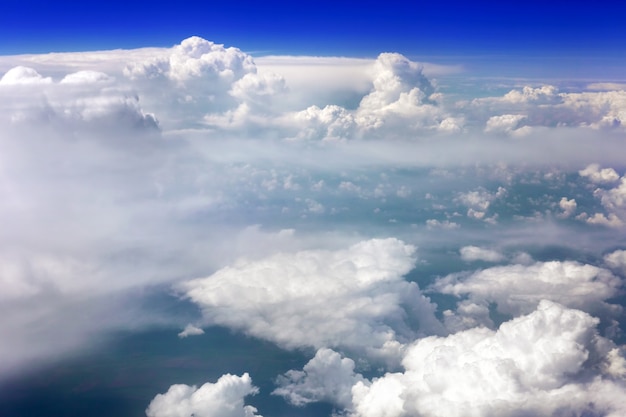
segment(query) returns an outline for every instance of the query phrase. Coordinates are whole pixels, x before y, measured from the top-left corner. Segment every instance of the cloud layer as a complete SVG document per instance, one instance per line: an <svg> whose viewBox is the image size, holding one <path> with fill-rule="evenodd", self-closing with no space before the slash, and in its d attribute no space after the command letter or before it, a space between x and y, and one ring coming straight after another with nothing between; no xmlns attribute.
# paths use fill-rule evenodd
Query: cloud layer
<svg viewBox="0 0 626 417"><path fill-rule="evenodd" d="M4 223L0 242L0 375L18 374L28 367L87 347L110 330L162 325L177 329L180 338L211 332L210 326L222 326L313 356L301 370L291 370L278 377L273 398L301 408L316 401L334 405L336 414L359 416L622 416L624 410L623 281L626 277L626 167L623 160L626 99L622 83L600 79L595 83L528 79L476 78L461 67L416 62L401 54L385 51L373 58L311 57L257 57L236 48L193 36L170 48L0 57L0 218ZM255 416L258 412L243 399L258 392L248 375L228 375L199 387L177 384L151 401L148 416ZM172 291L199 307L198 317L181 317L141 304L154 292Z"/></svg>

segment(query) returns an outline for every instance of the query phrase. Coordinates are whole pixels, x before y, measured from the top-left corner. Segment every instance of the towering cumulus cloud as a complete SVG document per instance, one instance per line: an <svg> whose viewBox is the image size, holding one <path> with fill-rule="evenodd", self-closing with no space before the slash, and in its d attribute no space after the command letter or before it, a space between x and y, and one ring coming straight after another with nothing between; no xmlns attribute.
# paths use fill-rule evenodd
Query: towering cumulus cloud
<svg viewBox="0 0 626 417"><path fill-rule="evenodd" d="M403 360L404 372L388 374L369 383L360 381L353 387L354 415L362 417L383 415L390 417L416 415L428 417L449 416L454 417L519 416L523 415L554 416L566 415L621 416L626 412L626 404L623 400L625 363L608 340L598 336L595 327L598 321L582 311L568 309L556 303L542 301L536 311L503 324L496 332L481 327L464 331L444 338L430 337L418 341L409 348Z"/></svg>

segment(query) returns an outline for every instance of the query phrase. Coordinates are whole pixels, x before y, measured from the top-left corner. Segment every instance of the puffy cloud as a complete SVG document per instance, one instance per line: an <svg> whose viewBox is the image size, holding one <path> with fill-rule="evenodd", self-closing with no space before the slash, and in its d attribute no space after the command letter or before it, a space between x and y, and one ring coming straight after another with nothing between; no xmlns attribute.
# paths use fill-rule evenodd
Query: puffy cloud
<svg viewBox="0 0 626 417"><path fill-rule="evenodd" d="M296 139L317 139L328 140L349 139L354 137L357 131L358 126L353 115L345 109L339 106L333 105L328 105L321 109L316 106L312 106L304 110L293 115L293 122L298 126L304 126L298 130Z"/></svg>
<svg viewBox="0 0 626 417"><path fill-rule="evenodd" d="M615 270L621 271L623 275L626 275L626 250L617 250L604 256L604 260L607 265L611 268Z"/></svg>
<svg viewBox="0 0 626 417"><path fill-rule="evenodd" d="M84 70L80 71L66 75L60 82L62 84L81 84L104 83L108 83L114 81L114 78L104 73L99 71Z"/></svg>
<svg viewBox="0 0 626 417"><path fill-rule="evenodd" d="M478 246L465 246L460 249L460 253L461 257L464 261L475 261L498 262L504 260L504 256L497 251L489 249L477 247Z"/></svg>
<svg viewBox="0 0 626 417"><path fill-rule="evenodd" d="M599 189L594 192L600 197L602 205L609 210L619 210L626 209L626 177L622 177L618 185L615 187L607 190Z"/></svg>
<svg viewBox="0 0 626 417"><path fill-rule="evenodd" d="M347 408L351 407L352 397L351 391L352 386L365 379L359 374L354 372L355 364L352 359L343 357L338 353L330 349L320 349L312 359L304 366L302 371L290 370L276 380L279 386L272 394L283 396L289 402L297 406L302 406L312 402L317 402L321 401L330 402L342 408Z"/></svg>
<svg viewBox="0 0 626 417"><path fill-rule="evenodd" d="M559 202L559 206L563 211L558 216L561 218L567 218L573 215L573 214L576 210L577 206L576 200L574 199L567 199L566 197L562 197L560 201Z"/></svg>
<svg viewBox="0 0 626 417"><path fill-rule="evenodd" d="M504 197L506 194L506 189L500 186L495 193L490 193L482 187L476 190L457 194L456 200L468 208L467 215L468 217L480 220L492 221L495 219L491 218L485 217L488 210L494 200Z"/></svg>
<svg viewBox="0 0 626 417"><path fill-rule="evenodd" d="M185 338L191 336L200 335L204 334L204 330L191 324L188 324L178 335L179 338Z"/></svg>
<svg viewBox="0 0 626 417"><path fill-rule="evenodd" d="M609 213L608 216L602 213L596 213L592 216L588 217L584 217L585 213L583 212L583 217L587 223L595 225L600 225L615 228L621 228L625 223L614 213Z"/></svg>
<svg viewBox="0 0 626 417"><path fill-rule="evenodd" d="M505 115L493 116L488 119L486 123L485 132L518 133L523 132L522 122L528 117L524 115L506 114Z"/></svg>
<svg viewBox="0 0 626 417"><path fill-rule="evenodd" d="M139 96L126 88L113 85L113 78L104 73L91 71L80 71L66 75L59 83L50 81L42 84L28 83L0 88L0 95L5 101L0 107L0 121L8 124L7 128L14 127L27 130L32 134L42 128L51 128L60 135L67 136L69 131L72 135L81 136L87 132L97 136L114 136L111 132L128 131L136 135L142 132L151 133L158 129L158 123L154 115L144 111L140 103ZM111 137L108 142L114 142Z"/></svg>
<svg viewBox="0 0 626 417"><path fill-rule="evenodd" d="M353 388L354 416L364 417L377 416L398 417L408 415L434 417L472 416L470 417L536 415L549 416L565 414L569 415L618 416L626 413L626 405L621 399L626 393L624 377L614 377L622 372L623 357L609 341L599 336L595 328L598 321L584 312L567 308L548 301L541 301L534 312L502 324L497 331L481 328L475 328L444 337L429 337L416 341L407 351L402 363L405 369L404 373L390 373L371 382L359 382Z"/></svg>
<svg viewBox="0 0 626 417"><path fill-rule="evenodd" d="M435 91L434 86L423 74L421 65L411 61L399 54L393 53L382 53L377 59L373 70L375 74L372 91L362 98L356 113L357 123L366 131L374 131L384 127L403 128L409 127L409 130L436 128L449 116L443 114L441 110L436 107L436 102L430 98ZM442 129L451 127L451 121L455 120L455 129L461 119L449 119L444 125ZM392 133L386 128L387 138Z"/></svg>
<svg viewBox="0 0 626 417"><path fill-rule="evenodd" d="M607 183L612 183L616 182L619 178L618 173L612 168L608 168L600 169L600 164L590 164L584 169L579 171L580 176L588 178L591 182L596 183L602 184Z"/></svg>
<svg viewBox="0 0 626 417"><path fill-rule="evenodd" d="M451 230L458 229L461 227L458 223L452 222L448 220L440 221L436 219L429 219L427 220L426 221L426 225L428 229L438 229Z"/></svg>
<svg viewBox="0 0 626 417"><path fill-rule="evenodd" d="M252 58L238 49L232 47L228 48L196 36L191 36L161 55L145 62L135 62L128 65L124 71L127 76L134 79L144 77L149 79L163 77L182 83L194 79L217 80L224 80L229 84L241 78L248 73L254 73L256 69Z"/></svg>
<svg viewBox="0 0 626 417"><path fill-rule="evenodd" d="M531 265L511 265L494 267L470 273L452 274L437 280L431 287L438 292L460 296L468 296L470 301L479 304L496 303L498 311L515 316L532 311L542 299L553 300L569 307L581 309L585 311L600 312L620 307L613 305L608 305L603 301L616 295L622 283L620 279L611 274L608 270L593 266L571 261L552 261L550 262L538 262Z"/></svg>
<svg viewBox="0 0 626 417"><path fill-rule="evenodd" d="M626 177L621 177L611 168L600 169L598 164L593 164L578 172L582 177L587 177L594 183L613 183L619 179L619 183L612 188L596 188L593 193L596 198L599 198L602 205L608 212L607 214L601 213L596 213L590 217L586 212L576 217L590 224L597 224L617 228L621 228L626 220Z"/></svg>
<svg viewBox="0 0 626 417"><path fill-rule="evenodd" d="M520 113L526 116L525 125L530 126L561 127L567 126L586 127L596 129L607 129L622 128L626 113L626 91L610 91L559 93L555 87L546 85L538 88L526 86L519 90L512 90L503 96L474 99L468 109L476 117L484 117L488 119L494 113L511 115ZM503 124L507 119L493 119L494 127ZM529 131L526 126L524 130Z"/></svg>
<svg viewBox="0 0 626 417"><path fill-rule="evenodd" d="M177 288L202 308L207 324L217 324L242 330L249 334L272 341L289 348L312 346L316 348L339 347L392 360L397 354L401 343L411 339L416 335L441 331L441 326L434 316L434 306L423 296L415 283L405 281L402 276L413 269L415 248L392 238L364 241L343 250L333 251L310 250L293 253L280 253L258 261L240 261L234 265L222 269L210 276L185 282ZM420 323L420 330L413 329L411 323Z"/></svg>
<svg viewBox="0 0 626 417"><path fill-rule="evenodd" d="M51 77L44 77L33 68L21 66L17 66L6 72L0 79L0 85L6 86L13 85L29 85L48 84L52 82Z"/></svg>
<svg viewBox="0 0 626 417"><path fill-rule="evenodd" d="M252 109L263 109L265 104L269 104L268 98L285 90L284 80L276 74L268 74L258 75L256 66L251 56L234 47L225 47L194 35L171 48L162 50L154 57L129 63L124 70L124 74L145 100L147 107L157 114L163 114L165 124L172 128L181 128L208 123L222 128L238 127L245 125Z"/></svg>
<svg viewBox="0 0 626 417"><path fill-rule="evenodd" d="M545 85L537 88L535 88L528 86L523 87L521 91L517 90L512 90L502 97L503 101L514 103L529 103L529 102L537 104L554 104L562 101L556 87L549 85Z"/></svg>
<svg viewBox="0 0 626 417"><path fill-rule="evenodd" d="M252 381L249 374L245 373L241 376L227 374L222 376L214 383L206 383L200 387L181 384L172 385L166 393L157 395L150 403L145 412L148 417L251 417L258 416L256 408L249 405L244 405L244 397L258 393L258 389L252 385Z"/></svg>

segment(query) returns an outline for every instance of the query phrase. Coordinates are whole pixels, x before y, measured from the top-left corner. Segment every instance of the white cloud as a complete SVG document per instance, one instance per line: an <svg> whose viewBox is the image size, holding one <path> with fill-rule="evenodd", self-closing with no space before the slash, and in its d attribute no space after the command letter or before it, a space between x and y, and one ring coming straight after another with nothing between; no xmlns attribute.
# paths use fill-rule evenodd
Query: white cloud
<svg viewBox="0 0 626 417"><path fill-rule="evenodd" d="M336 140L353 138L357 132L357 125L353 115L345 109L339 106L333 105L329 105L322 108L312 106L302 111L295 113L292 117L292 123L299 127L298 132L295 138L298 139Z"/></svg>
<svg viewBox="0 0 626 417"><path fill-rule="evenodd" d="M200 335L204 334L204 330L191 324L188 324L184 329L184 330L179 333L178 332L178 337L181 338L185 338L191 336Z"/></svg>
<svg viewBox="0 0 626 417"><path fill-rule="evenodd" d="M60 84L81 84L104 83L109 83L114 81L114 78L110 76L105 73L99 71L83 70L66 75L60 82Z"/></svg>
<svg viewBox="0 0 626 417"><path fill-rule="evenodd" d="M184 291L204 309L206 324L221 324L291 347L335 348L351 355L397 359L414 338L442 331L431 304L414 284L402 278L416 261L410 245L394 240L365 240L375 236L395 236L434 252L479 242L487 248L539 249L552 245L579 253L606 253L624 245L619 229L597 228L588 234L542 214L555 211L554 196L573 196L558 203L562 216L572 216L591 199L592 184L604 212L580 219L619 227L626 220L623 187L616 170L623 165L623 96L620 92L569 94L550 87L526 88L496 99L471 102L473 91L463 80L393 53L365 60L317 57L252 58L242 51L192 37L171 48L1 57L0 108L0 217L4 227L0 243L0 280L3 314L0 320L0 375L5 369L80 349L109 329L162 321L181 329L188 319L143 314L134 299L145 286L168 284L184 277L212 276L189 283ZM618 286L606 272L588 273L550 272L526 255L514 259L528 269L467 273L451 284L466 299L443 315L448 331L491 324L487 302L497 302L513 313L531 311L541 295L578 308L601 309ZM321 358L290 388L302 398L317 398L310 382L326 371ZM522 141L503 140L482 130L489 123L513 129L519 125L533 126ZM560 182L540 174L553 169L555 148L559 155ZM381 416L405 404L399 399L378 404ZM573 174L593 161L597 166L580 179ZM531 206L515 186L536 192ZM346 378L333 401L344 405ZM618 256L607 256L606 263L618 274ZM523 213L517 219L498 212L505 202L507 211ZM437 202L406 197L435 194ZM461 222L457 211L482 222ZM409 223L433 230L424 237ZM423 168L448 174L428 177ZM486 92L493 84L474 85ZM476 285L461 293L460 284ZM358 239L364 242L344 250ZM182 335L199 331L190 327Z"/></svg>
<svg viewBox="0 0 626 417"><path fill-rule="evenodd" d="M622 275L626 275L626 250L617 250L604 256L604 260L607 265L611 268L615 270L621 271Z"/></svg>
<svg viewBox="0 0 626 417"><path fill-rule="evenodd" d="M541 104L553 104L561 101L556 87L549 85L546 85L536 88L525 86L521 91L517 90L512 90L503 96L502 100L513 103L526 103L531 102Z"/></svg>
<svg viewBox="0 0 626 417"><path fill-rule="evenodd" d="M603 301L616 295L622 284L621 280L602 268L571 261L552 261L550 262L538 262L531 265L511 265L494 267L469 273L452 274L437 280L432 287L438 292L460 296L468 296L470 301L479 304L496 303L498 311L515 316L532 311L541 299L548 299L570 307L592 312L620 309L615 305L608 305Z"/></svg>
<svg viewBox="0 0 626 417"><path fill-rule="evenodd" d="M303 406L309 403L323 401L330 402L342 408L350 408L352 400L351 388L357 383L364 380L363 376L354 372L355 364L352 359L343 357L338 353L330 349L319 349L316 354L304 367L302 371L291 370L278 378L277 383L279 387L272 394L283 396L289 402L297 406Z"/></svg>
<svg viewBox="0 0 626 417"><path fill-rule="evenodd" d="M503 198L506 194L506 189L500 186L495 193L491 193L481 187L477 190L459 193L456 198L457 201L468 208L467 216L474 219L487 221L496 219L486 217L487 212L491 204L497 199Z"/></svg>
<svg viewBox="0 0 626 417"><path fill-rule="evenodd" d="M580 176L588 178L591 182L599 184L610 183L616 182L619 178L618 173L612 168L608 168L600 169L600 164L590 164L584 169L579 171Z"/></svg>
<svg viewBox="0 0 626 417"><path fill-rule="evenodd" d="M440 221L436 219L429 219L427 220L426 221L426 225L428 229L437 229L439 228L445 230L453 230L458 229L461 227L458 223L452 222L448 220Z"/></svg>
<svg viewBox="0 0 626 417"><path fill-rule="evenodd" d="M442 329L434 317L434 306L421 294L417 285L404 280L402 276L413 269L415 248L396 239L374 239L356 244L347 249L334 251L303 251L295 253L280 253L258 261L240 261L234 265L220 270L208 277L188 281L179 285L178 289L202 308L207 324L217 324L242 330L249 334L272 341L289 348L311 346L316 348L339 347L392 360L398 353L400 343L414 337L417 331L428 334ZM420 330L412 329L408 322L420 322Z"/></svg>
<svg viewBox="0 0 626 417"><path fill-rule="evenodd" d="M607 190L599 189L594 192L600 197L602 205L609 210L617 210L626 209L626 177L622 177L618 185L615 187Z"/></svg>
<svg viewBox="0 0 626 417"><path fill-rule="evenodd" d="M623 379L613 377L621 372L620 364L624 361L609 341L599 336L595 328L598 320L578 310L570 310L552 302L542 301L534 312L505 323L496 331L483 328L470 329L445 337L428 337L417 341L408 349L403 361L404 373L389 373L369 383L361 382L353 386L354 417L419 415L426 417L470 417L536 415L599 415L616 417L626 412L626 404L621 400L626 392ZM607 372L614 367L619 368L618 372Z"/></svg>
<svg viewBox="0 0 626 417"><path fill-rule="evenodd" d="M586 218L586 222L590 224L597 225L601 225L614 228L621 228L625 223L614 213L609 213L608 216L602 213L596 213L592 216Z"/></svg>
<svg viewBox="0 0 626 417"><path fill-rule="evenodd" d="M255 72L255 65L251 57L236 48L226 48L222 45L211 42L196 36L184 40L162 55L147 61L130 63L125 69L125 74L131 78L156 78L164 76L174 81L184 83L193 79L218 80L224 80L228 85L241 78L246 74Z"/></svg>
<svg viewBox="0 0 626 417"><path fill-rule="evenodd" d="M503 115L495 116L490 117L487 121L485 128L485 132L511 133L520 131L522 127L522 122L528 117L524 115L508 114Z"/></svg>
<svg viewBox="0 0 626 417"><path fill-rule="evenodd" d="M498 262L504 260L504 256L500 252L493 250L479 247L475 246L465 246L460 249L460 253L462 260L470 262L475 261Z"/></svg>
<svg viewBox="0 0 626 417"><path fill-rule="evenodd" d="M48 84L52 82L51 77L44 77L33 68L21 66L17 66L6 72L0 79L0 85L4 86L15 85L29 85Z"/></svg>
<svg viewBox="0 0 626 417"><path fill-rule="evenodd" d="M172 385L166 393L157 395L151 402L146 410L146 416L151 417L249 417L258 416L256 408L249 405L244 405L244 397L258 393L258 389L252 385L252 380L246 372L241 377L228 374L222 376L214 383L206 383L200 387L181 384Z"/></svg>
<svg viewBox="0 0 626 417"><path fill-rule="evenodd" d="M561 218L566 218L570 217L575 213L577 206L576 200L574 199L567 199L566 197L562 197L560 201L559 202L559 206L563 211L557 216Z"/></svg>

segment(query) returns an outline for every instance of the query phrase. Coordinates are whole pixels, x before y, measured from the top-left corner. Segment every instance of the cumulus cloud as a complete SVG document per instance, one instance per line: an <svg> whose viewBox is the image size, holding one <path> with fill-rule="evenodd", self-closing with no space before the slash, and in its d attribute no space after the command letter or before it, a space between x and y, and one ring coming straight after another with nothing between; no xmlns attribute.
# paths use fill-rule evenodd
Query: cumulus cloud
<svg viewBox="0 0 626 417"><path fill-rule="evenodd" d="M341 408L350 408L352 400L351 390L353 385L364 380L363 376L354 372L355 364L352 359L343 357L338 353L330 349L320 349L312 359L304 366L302 371L291 370L278 378L277 383L280 387L273 391L273 394L282 396L289 402L297 406L302 406L309 403L323 401L330 402Z"/></svg>
<svg viewBox="0 0 626 417"><path fill-rule="evenodd" d="M618 173L612 168L605 168L601 169L599 164L590 164L584 169L579 171L579 175L583 177L588 178L591 182L600 184L607 183L612 183L616 182L619 178Z"/></svg>
<svg viewBox="0 0 626 417"><path fill-rule="evenodd" d="M249 417L260 416L256 414L257 409L250 405L244 405L244 397L258 393L258 389L252 385L252 381L249 374L245 373L241 376L226 374L221 377L214 383L206 383L200 387L181 384L172 385L166 393L157 395L150 403L145 413L149 417Z"/></svg>
<svg viewBox="0 0 626 417"><path fill-rule="evenodd" d="M470 262L475 261L498 262L504 260L504 256L500 252L490 249L482 248L475 246L465 246L460 249L460 253L462 260Z"/></svg>
<svg viewBox="0 0 626 417"><path fill-rule="evenodd" d="M295 139L305 139L309 140L313 139L332 140L349 139L354 137L357 133L358 126L352 113L339 106L333 105L328 105L323 108L312 106L293 115L293 122L300 126L304 126L304 128L299 130Z"/></svg>
<svg viewBox="0 0 626 417"><path fill-rule="evenodd" d="M452 222L448 220L440 221L436 219L429 219L427 220L426 221L426 225L428 229L437 229L450 230L459 229L460 227L459 223Z"/></svg>
<svg viewBox="0 0 626 417"><path fill-rule="evenodd" d="M593 215L586 218L584 212L583 217L588 224L599 225L615 228L621 228L625 223L614 213L609 213L608 216L602 213L596 213Z"/></svg>
<svg viewBox="0 0 626 417"><path fill-rule="evenodd" d="M515 316L532 311L542 299L548 299L570 307L592 312L619 310L619 306L607 305L604 301L616 295L622 284L621 280L605 269L594 266L571 261L553 261L549 262L539 262L529 265L512 265L493 267L471 273L452 274L439 279L431 287L441 293L467 297L471 302L482 305L496 302L498 311Z"/></svg>
<svg viewBox="0 0 626 417"><path fill-rule="evenodd" d="M497 199L504 197L506 194L506 189L500 186L495 193L491 193L483 188L482 187L477 190L459 193L456 199L457 201L467 207L467 217L475 219L493 222L495 219L492 217L486 217L487 212L492 203Z"/></svg>
<svg viewBox="0 0 626 417"><path fill-rule="evenodd" d="M138 95L124 87L112 86L113 78L104 73L91 71L81 71L67 74L60 82L53 82L51 78L45 78L46 82L22 82L0 83L0 95L5 101L0 107L0 119L10 128L28 129L33 134L40 128L50 128L60 135L83 133L87 132L99 136L106 136L105 129L108 133L124 131L129 128L133 130L135 134L152 133L159 129L158 122L154 114L144 111ZM29 79L40 79L39 74L34 71L27 71L22 68L20 72L21 79L28 75ZM4 76L12 79L15 68ZM108 137L109 142L115 142L114 138Z"/></svg>
<svg viewBox="0 0 626 417"><path fill-rule="evenodd" d="M616 250L604 256L604 261L609 267L622 273L622 275L626 275L626 250Z"/></svg>
<svg viewBox="0 0 626 417"><path fill-rule="evenodd" d="M513 103L526 103L531 102L539 104L551 104L561 101L556 87L549 85L543 85L543 86L535 88L528 86L523 87L522 90L512 90L503 96L502 100Z"/></svg>
<svg viewBox="0 0 626 417"><path fill-rule="evenodd" d="M191 336L200 335L204 334L204 330L198 327L191 324L188 324L178 335L179 338L185 338Z"/></svg>
<svg viewBox="0 0 626 417"><path fill-rule="evenodd" d="M528 117L524 115L504 114L506 115L493 116L488 119L485 128L485 132L514 133L520 133L524 131L522 128L522 122Z"/></svg>
<svg viewBox="0 0 626 417"><path fill-rule="evenodd" d="M383 415L389 417L415 415L430 417L443 416L466 416L479 417L495 415L501 416L538 415L599 415L616 417L626 412L626 406L620 398L626 393L623 376L615 378L615 372L607 370L618 367L617 375L622 372L623 357L609 341L599 336L595 328L598 320L581 311L570 309L549 301L541 301L534 312L505 323L496 331L483 328L470 329L445 337L429 337L416 341L407 351L402 363L405 369L404 373L390 373L371 382L359 382L353 388L354 416L362 417Z"/></svg>
<svg viewBox="0 0 626 417"><path fill-rule="evenodd" d="M567 218L572 216L576 210L577 206L576 200L574 199L567 199L566 197L562 197L560 201L559 202L559 207L560 207L562 211L558 216L561 218Z"/></svg>
<svg viewBox="0 0 626 417"><path fill-rule="evenodd" d="M48 84L52 82L51 77L44 77L33 68L21 66L17 66L6 72L0 79L0 85L8 86L9 85L29 85Z"/></svg>
<svg viewBox="0 0 626 417"><path fill-rule="evenodd" d="M193 79L225 80L231 83L249 73L255 72L255 66L251 57L234 47L226 48L222 45L194 36L186 39L163 54L150 60L130 63L124 70L126 75L131 78L152 78L165 77L178 82L184 82Z"/></svg>
<svg viewBox="0 0 626 417"><path fill-rule="evenodd" d="M114 78L110 76L105 73L99 71L83 70L66 75L60 82L62 84L81 84L102 83L106 83L113 82Z"/></svg>
<svg viewBox="0 0 626 417"><path fill-rule="evenodd" d="M411 414L403 377L387 374L385 383L369 382L355 372L353 360L382 358L394 366L418 337L469 330L492 340L494 332L472 328L497 325L493 307L510 316L530 312L545 298L604 316L618 309L605 303L619 294L620 280L604 269L569 261L537 263L524 252L511 260L519 264L445 276L460 264L454 251L461 246L461 259L501 262L504 256L492 248L507 248L507 254L526 249L542 260L551 249L593 257L606 253L605 266L622 277L621 230L589 226L593 223L619 227L626 221L625 186L618 173L623 163L623 93L612 91L567 93L550 86L518 88L500 97L473 100L473 88L459 87L459 78L391 52L372 59L296 57L254 59L243 51L194 37L168 48L1 58L0 105L0 217L4 222L0 247L0 280L3 314L0 320L0 374L15 363L26 364L89 344L93 335L137 322L166 322L181 330L190 319L140 313L135 291L192 277L208 276L175 287L202 308L205 320L197 325L223 325L289 348L318 348L318 353L303 370L286 373L277 392L296 405L321 400L358 412L382 415ZM435 318L435 307L406 276L414 266L416 244L424 249L420 265L444 275L431 289L460 297L455 309L442 311L446 330ZM203 389L181 386L154 406L154 413L203 412L193 409L203 396ZM619 378L622 354L612 350L596 367ZM588 389L622 399L620 387L590 380ZM237 400L252 390L249 385L233 397L234 415L255 415ZM349 386L369 387L367 397L357 397ZM524 140L504 140L497 136L525 132ZM183 337L202 332L191 324L178 334ZM505 372L512 358L493 356ZM572 230L570 222L553 219L574 217L583 221ZM429 193L437 202L412 198ZM559 149L558 171L554 169L554 149ZM488 79L475 87L493 88ZM395 236L399 239L369 239L375 236Z"/></svg>
<svg viewBox="0 0 626 417"><path fill-rule="evenodd" d="M304 251L293 253L280 253L258 261L240 261L207 277L184 282L177 287L188 298L202 308L207 324L217 324L241 330L254 336L273 341L288 348L303 347L339 347L375 356L395 358L401 343L411 339L417 334L427 334L440 331L440 325L434 317L434 306L423 296L415 283L405 281L402 276L413 269L415 248L392 238L364 241L343 250L331 251ZM420 323L420 329L411 328L410 323Z"/></svg>

